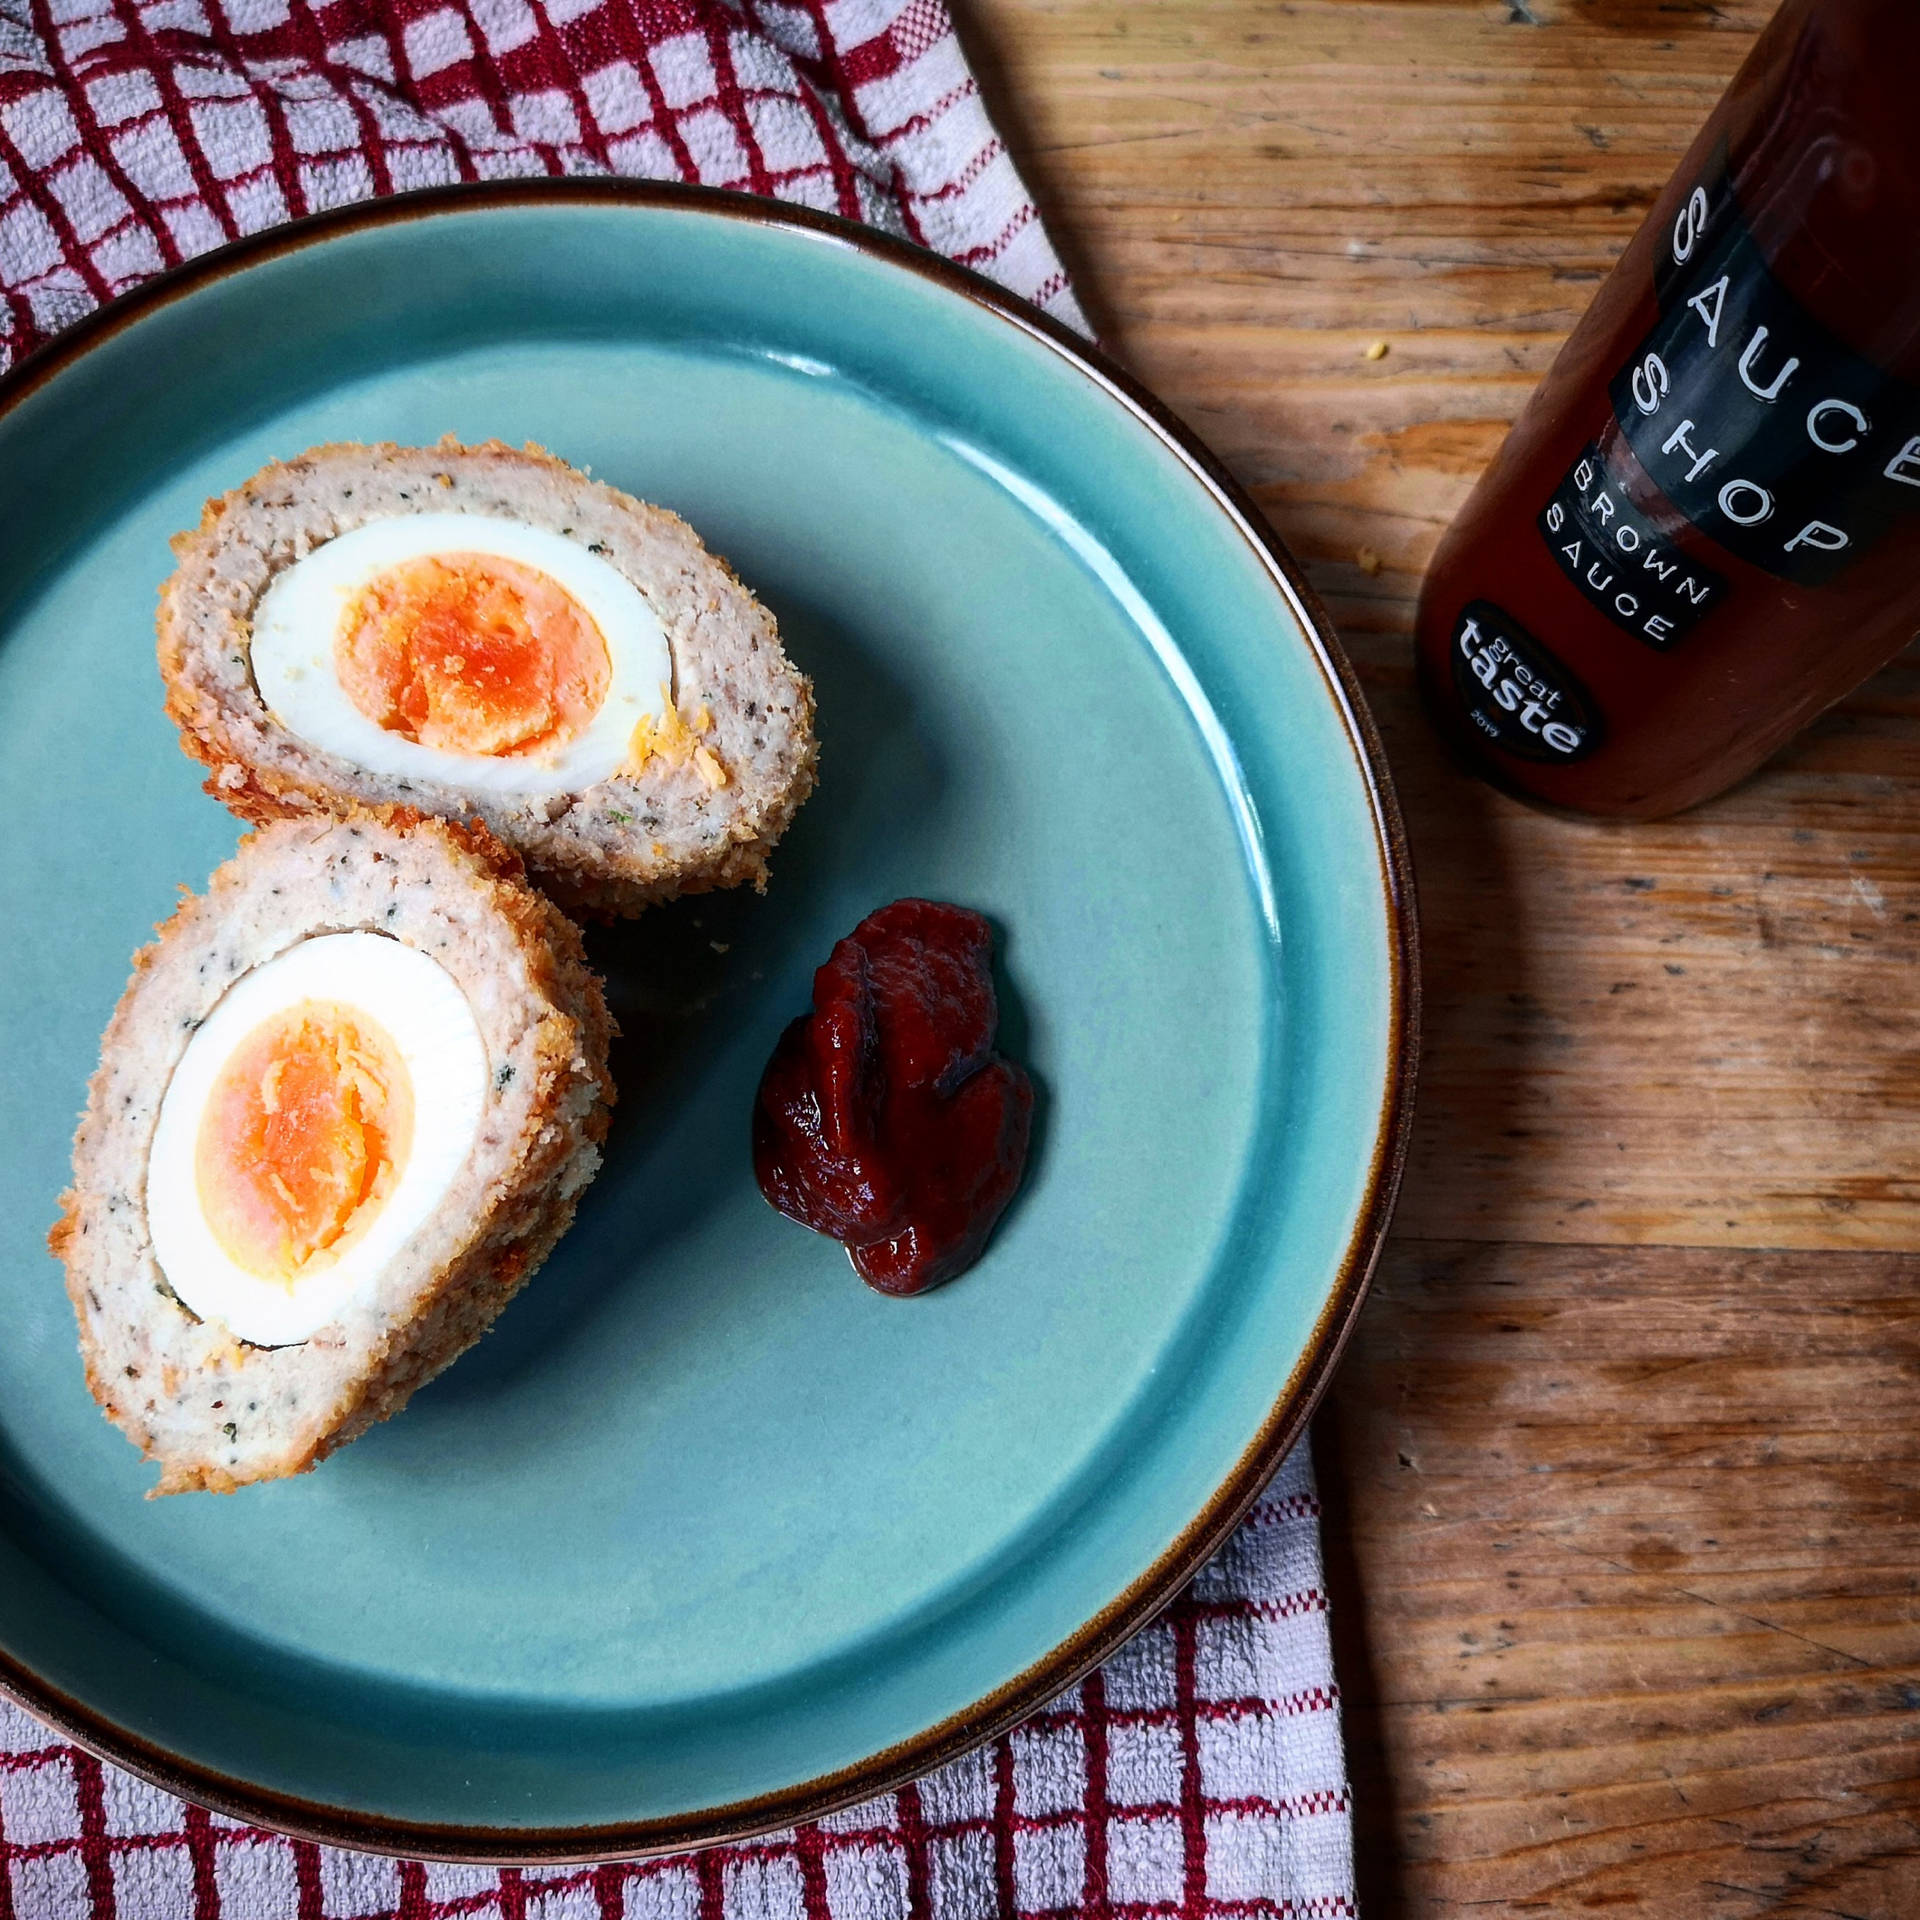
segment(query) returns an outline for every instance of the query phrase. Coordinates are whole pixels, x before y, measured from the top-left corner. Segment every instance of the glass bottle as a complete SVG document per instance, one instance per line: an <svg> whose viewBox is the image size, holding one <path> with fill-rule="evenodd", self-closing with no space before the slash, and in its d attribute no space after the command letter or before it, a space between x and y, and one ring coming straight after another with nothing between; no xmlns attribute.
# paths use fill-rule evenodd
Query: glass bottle
<svg viewBox="0 0 1920 1920"><path fill-rule="evenodd" d="M1920 626L1920 0L1785 0L1437 550L1422 595L1416 632L1422 690L1437 724L1495 783L1552 806L1632 818L1671 814L1730 787L1827 706L1897 653Z"/></svg>

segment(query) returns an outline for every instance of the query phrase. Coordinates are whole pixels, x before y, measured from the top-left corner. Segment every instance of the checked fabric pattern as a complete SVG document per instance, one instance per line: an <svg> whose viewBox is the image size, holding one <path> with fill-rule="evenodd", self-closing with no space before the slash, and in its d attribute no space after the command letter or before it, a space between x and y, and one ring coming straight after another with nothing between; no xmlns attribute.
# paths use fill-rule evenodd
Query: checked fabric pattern
<svg viewBox="0 0 1920 1920"><path fill-rule="evenodd" d="M991 126L941 0L0 0L0 371L61 327L167 266L295 216L389 192L507 176L609 173L737 188L835 212L910 238L978 269L1072 324L1080 324L1070 289L1015 167Z"/></svg>
<svg viewBox="0 0 1920 1920"><path fill-rule="evenodd" d="M509 1871L375 1859L295 1842L191 1808L56 1740L0 1701L0 1920L632 1920L1014 1920L1014 1916L1085 1915L1104 1920L1345 1920L1355 1915L1349 1799L1327 1632L1316 1499L1304 1447L1290 1460L1242 1527L1172 1609L1087 1680L1004 1739L896 1793L764 1841L628 1865Z"/></svg>

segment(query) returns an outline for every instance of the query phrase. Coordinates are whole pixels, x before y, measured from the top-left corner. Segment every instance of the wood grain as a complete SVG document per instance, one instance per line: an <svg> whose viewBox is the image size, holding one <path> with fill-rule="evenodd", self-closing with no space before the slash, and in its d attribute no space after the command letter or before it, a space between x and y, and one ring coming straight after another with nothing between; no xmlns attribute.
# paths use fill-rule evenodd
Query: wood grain
<svg viewBox="0 0 1920 1920"><path fill-rule="evenodd" d="M1912 1308L1920 1261L1906 1255L1516 1246L1402 1241L1392 1250L1317 1437L1335 1580L1335 1650L1346 1702L1365 1915L1620 1911L1730 1919L1784 1912L1907 1918L1919 1912L1920 1740L1920 1324Z"/></svg>
<svg viewBox="0 0 1920 1920"><path fill-rule="evenodd" d="M1319 1429L1367 1916L1538 1913L1920 1915L1920 1261L1920 652L1909 652L1738 791L1677 821L1627 828L1547 818L1492 793L1445 762L1413 700L1408 633L1431 546L1745 53L1768 6L1645 0L962 0L961 30L1102 334L1246 479L1329 603L1381 721L1412 832L1422 897L1427 1026L1417 1137L1394 1248Z"/></svg>

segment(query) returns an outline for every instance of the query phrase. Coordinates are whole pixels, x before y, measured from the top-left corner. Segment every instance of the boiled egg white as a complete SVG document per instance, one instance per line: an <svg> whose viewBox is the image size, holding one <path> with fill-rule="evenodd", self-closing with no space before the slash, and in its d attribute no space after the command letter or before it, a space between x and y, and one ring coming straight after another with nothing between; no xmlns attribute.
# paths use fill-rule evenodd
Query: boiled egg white
<svg viewBox="0 0 1920 1920"><path fill-rule="evenodd" d="M381 934L355 931L313 936L249 971L228 990L190 1040L164 1095L148 1163L145 1206L154 1254L170 1289L194 1314L257 1346L301 1343L353 1306L376 1296L382 1275L443 1202L481 1131L488 1080L487 1052L468 999L449 973L429 956ZM251 1271L236 1260L214 1228L200 1176L203 1132L214 1096L238 1050L270 1020L310 1004L343 1008L387 1042L404 1066L413 1118L381 1197L369 1199L336 1253L320 1253L291 1278Z"/></svg>
<svg viewBox="0 0 1920 1920"><path fill-rule="evenodd" d="M583 791L616 774L627 761L638 722L663 714L673 678L672 650L660 621L639 590L610 563L574 539L509 519L465 513L421 513L370 521L318 546L274 577L255 614L251 645L252 672L261 696L281 727L309 745L375 774L509 798L535 798ZM570 740L524 753L468 753L432 746L386 727L357 706L340 679L335 646L350 608L375 577L406 562L452 555L486 555L546 574L593 621L605 645L609 669L606 691L590 722Z"/></svg>

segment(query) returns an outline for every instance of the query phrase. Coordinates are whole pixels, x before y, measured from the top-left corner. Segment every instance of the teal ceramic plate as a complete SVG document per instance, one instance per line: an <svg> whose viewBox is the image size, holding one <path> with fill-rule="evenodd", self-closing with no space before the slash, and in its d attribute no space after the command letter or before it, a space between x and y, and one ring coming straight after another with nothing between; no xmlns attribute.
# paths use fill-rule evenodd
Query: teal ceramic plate
<svg viewBox="0 0 1920 1920"><path fill-rule="evenodd" d="M586 1859L750 1833L872 1793L981 1740L1067 1683L1164 1602L1231 1525L1302 1424L1356 1309L1390 1206L1407 1110L1415 984L1407 868L1378 751L1323 619L1245 500L1163 410L1068 334L971 276L831 221L683 189L559 183L456 192L331 215L198 263L88 322L0 389L0 978L0 1678L74 1737L179 1791L252 1819L343 1843L475 1859ZM261 464L326 439L429 438L531 439L688 518L765 598L818 691L822 783L779 851L768 896L686 902L593 940L627 1031L609 1161L559 1252L483 1344L391 1421L299 1481L147 1502L151 1472L87 1397L59 1274L43 1245L99 1034L147 932L236 842L163 718L150 626L170 534ZM838 1250L767 1209L751 1179L746 1124L759 1069L833 941L876 905L910 892L978 906L1001 930L1006 1037L1042 1090L1031 1176L980 1266L940 1293L901 1302L865 1290Z"/></svg>

